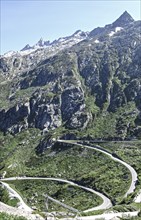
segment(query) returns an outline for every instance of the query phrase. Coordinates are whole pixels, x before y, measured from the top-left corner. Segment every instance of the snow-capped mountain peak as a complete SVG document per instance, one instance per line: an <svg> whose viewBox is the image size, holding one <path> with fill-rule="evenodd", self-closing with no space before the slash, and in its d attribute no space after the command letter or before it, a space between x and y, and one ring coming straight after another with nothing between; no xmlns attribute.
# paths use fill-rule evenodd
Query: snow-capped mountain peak
<svg viewBox="0 0 141 220"><path fill-rule="evenodd" d="M32 50L30 49L35 50L36 49L45 47L49 45L51 43L48 41L44 41L43 38L40 38L40 39L35 45L31 46L28 44L23 48L22 47L21 51Z"/></svg>
<svg viewBox="0 0 141 220"><path fill-rule="evenodd" d="M4 54L3 57L8 58L6 57L17 56L22 56L29 55L29 54L37 51L37 50L41 51L43 49L50 51L48 52L53 51L53 54L55 50L57 51L73 46L73 45L78 43L83 40L86 39L89 33L90 32L84 32L80 30L78 30L73 34L69 36L65 37L62 37L58 39L53 41L53 42L48 41L44 41L43 38L40 38L38 42L32 46L31 46L28 44L24 47L18 52L12 51L9 52Z"/></svg>

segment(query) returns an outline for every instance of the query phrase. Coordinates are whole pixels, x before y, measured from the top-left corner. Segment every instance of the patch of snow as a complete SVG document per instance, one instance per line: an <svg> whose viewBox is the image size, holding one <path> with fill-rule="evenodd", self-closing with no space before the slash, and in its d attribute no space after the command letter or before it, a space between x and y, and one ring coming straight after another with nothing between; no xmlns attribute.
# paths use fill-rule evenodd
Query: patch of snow
<svg viewBox="0 0 141 220"><path fill-rule="evenodd" d="M84 34L86 36L88 34L80 30L76 31L72 36L77 37L81 37L79 38L84 37Z"/></svg>
<svg viewBox="0 0 141 220"><path fill-rule="evenodd" d="M120 31L124 28L120 27L116 27L115 29L115 33L116 32Z"/></svg>
<svg viewBox="0 0 141 220"><path fill-rule="evenodd" d="M135 41L133 45L136 46L137 42Z"/></svg>
<svg viewBox="0 0 141 220"><path fill-rule="evenodd" d="M97 39L93 42L97 43L101 42Z"/></svg>
<svg viewBox="0 0 141 220"><path fill-rule="evenodd" d="M14 51L10 51L6 53L2 56L6 58L7 58L16 54L16 52Z"/></svg>
<svg viewBox="0 0 141 220"><path fill-rule="evenodd" d="M116 31L111 31L109 34L110 37L114 35L116 33L122 30L124 28L120 27L116 27L115 30Z"/></svg>
<svg viewBox="0 0 141 220"><path fill-rule="evenodd" d="M112 30L109 34L110 37L114 35L116 33L113 31Z"/></svg>
<svg viewBox="0 0 141 220"><path fill-rule="evenodd" d="M62 42L65 41L65 38L60 38L59 37L58 42Z"/></svg>
<svg viewBox="0 0 141 220"><path fill-rule="evenodd" d="M35 51L37 49L28 49L30 50L21 51L18 53L22 56L27 55Z"/></svg>

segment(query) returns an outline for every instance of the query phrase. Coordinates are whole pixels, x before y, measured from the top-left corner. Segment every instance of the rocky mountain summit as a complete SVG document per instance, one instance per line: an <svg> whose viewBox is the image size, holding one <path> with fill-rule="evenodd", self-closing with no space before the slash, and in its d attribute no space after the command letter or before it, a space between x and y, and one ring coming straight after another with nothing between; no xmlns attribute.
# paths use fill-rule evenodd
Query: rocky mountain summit
<svg viewBox="0 0 141 220"><path fill-rule="evenodd" d="M60 136L67 137L71 134L77 136L92 138L122 139L135 137L140 138L141 134L141 21L136 21L125 11L116 21L103 27L96 28L90 32L83 32L79 30L69 37L60 38L52 42L40 40L33 46L27 45L19 52L12 52L1 56L0 61L0 130L6 133L9 132L14 134L29 128L37 128L45 132L55 134L59 133Z"/></svg>
<svg viewBox="0 0 141 220"><path fill-rule="evenodd" d="M53 42L45 41L41 38L35 45L31 46L28 44L18 52L12 51L10 51L1 56L1 65L4 72L7 77L13 77L13 75L25 70L27 71L37 66L37 64L46 59L56 54L60 51L70 47L78 43L83 40L88 36L88 32L84 32L80 30L79 30L70 36L69 36L57 39L59 40L54 40Z"/></svg>

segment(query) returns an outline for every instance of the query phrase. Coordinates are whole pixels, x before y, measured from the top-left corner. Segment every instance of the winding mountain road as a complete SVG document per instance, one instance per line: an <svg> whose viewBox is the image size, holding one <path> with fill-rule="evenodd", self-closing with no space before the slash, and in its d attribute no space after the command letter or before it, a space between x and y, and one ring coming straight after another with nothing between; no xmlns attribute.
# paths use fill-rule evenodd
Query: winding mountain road
<svg viewBox="0 0 141 220"><path fill-rule="evenodd" d="M134 201L134 202L139 203L141 203L141 189L135 198Z"/></svg>
<svg viewBox="0 0 141 220"><path fill-rule="evenodd" d="M124 196L125 197L127 197L127 195L132 193L133 192L134 192L136 185L137 180L138 180L136 171L135 171L133 167L132 167L127 163L115 157L104 149L102 147L98 146L90 146L83 144L78 143L76 142L72 142L74 143L64 140L58 140L58 142L68 143L72 143L71 144L87 148L91 149L96 150L105 154L113 159L113 160L118 162L122 164L130 171L131 175L132 178L131 183L129 188Z"/></svg>
<svg viewBox="0 0 141 220"><path fill-rule="evenodd" d="M83 216L75 218L77 220L112 220L116 219L115 220L120 218L129 219L132 217L134 217L138 215L138 211L133 211L135 212L120 212L114 213L116 212L106 213L97 215L89 216ZM74 220L74 218L70 218L66 217L68 218L59 219L62 220Z"/></svg>
<svg viewBox="0 0 141 220"><path fill-rule="evenodd" d="M85 212L87 212L97 210L110 208L112 205L111 201L104 195L101 193L87 187L82 186L75 183L74 182L63 179L58 178L54 178L38 177L10 177L12 178L7 178L1 179L1 182L8 190L10 193L12 190L13 194L15 191L15 197L17 197L20 201L22 205L22 207L26 209L26 210L30 209L24 202L20 195L14 190L9 186L10 185L2 181L22 180L49 180L61 182L67 183L71 185L76 186L90 192L95 194L101 197L103 201L104 202L100 205L84 211Z"/></svg>
<svg viewBox="0 0 141 220"><path fill-rule="evenodd" d="M19 199L20 202L18 203L20 204L19 207L21 209L23 209L31 213L33 210L27 205L26 204L23 200L21 196L12 188L9 186L10 185L4 182L1 182L4 187L7 188L7 189L9 193L12 197L17 197L15 198Z"/></svg>
<svg viewBox="0 0 141 220"><path fill-rule="evenodd" d="M71 185L76 186L83 189L95 194L99 196L103 199L103 203L100 205L86 210L83 212L87 212L97 210L110 208L112 205L111 201L105 196L101 193L87 187L82 186L75 183L74 182L63 179L57 178L36 177L11 177L9 178L5 178L1 179L1 183L8 189L9 193L13 194L16 197L20 200L20 206L21 208L26 210L26 211L30 212L34 211L28 206L27 206L19 194L13 189L9 186L9 184L4 182L4 181L17 180L49 180L62 182L67 183ZM116 161L122 164L130 171L132 179L131 183L129 188L124 196L125 197L129 194L133 192L136 186L137 176L137 174L133 167L130 166L130 165L123 161L118 158L115 157L104 149L99 146L91 146L81 143L74 142L66 140L58 140L58 142L67 143L95 150L103 153L110 157L115 161ZM87 218L86 216L85 218ZM89 217L88 219L90 219ZM60 203L61 205L61 202Z"/></svg>

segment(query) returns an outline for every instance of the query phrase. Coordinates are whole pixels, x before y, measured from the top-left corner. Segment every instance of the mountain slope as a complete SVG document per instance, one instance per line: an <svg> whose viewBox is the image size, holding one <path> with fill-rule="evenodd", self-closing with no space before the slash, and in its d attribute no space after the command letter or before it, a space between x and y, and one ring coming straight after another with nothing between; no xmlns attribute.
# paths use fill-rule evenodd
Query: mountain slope
<svg viewBox="0 0 141 220"><path fill-rule="evenodd" d="M132 17L125 11L116 21L102 28L97 28L87 34L79 31L70 37L63 38L54 43L53 49L50 52L47 48L41 47L46 43L40 42L40 49L23 56L15 54L8 57L1 56L0 74L1 80L0 127L1 131L6 132L16 133L28 128L33 127L46 131L47 133L51 131L54 133L60 128L59 135L71 133L76 135L97 138L123 138L140 137L141 133L141 52L141 21L134 21ZM35 49L28 46L23 51Z"/></svg>

